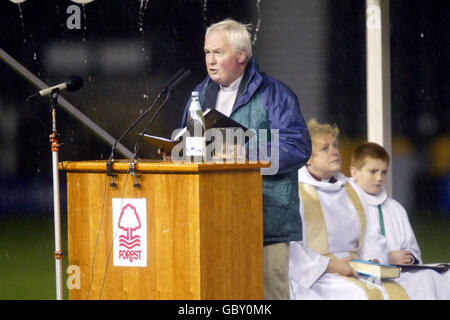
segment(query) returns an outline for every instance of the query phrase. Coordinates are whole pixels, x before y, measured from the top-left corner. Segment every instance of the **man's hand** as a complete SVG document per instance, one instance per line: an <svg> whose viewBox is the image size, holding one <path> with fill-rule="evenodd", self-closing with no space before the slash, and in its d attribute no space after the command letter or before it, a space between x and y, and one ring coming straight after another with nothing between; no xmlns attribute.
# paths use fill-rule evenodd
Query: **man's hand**
<svg viewBox="0 0 450 320"><path fill-rule="evenodd" d="M350 266L349 261L353 259L351 256L336 260L330 260L326 272L331 273L336 273L343 276L350 276L357 277L358 273Z"/></svg>
<svg viewBox="0 0 450 320"><path fill-rule="evenodd" d="M389 263L392 264L410 264L414 261L414 257L412 255L409 251L404 250L402 251L393 251L388 253Z"/></svg>

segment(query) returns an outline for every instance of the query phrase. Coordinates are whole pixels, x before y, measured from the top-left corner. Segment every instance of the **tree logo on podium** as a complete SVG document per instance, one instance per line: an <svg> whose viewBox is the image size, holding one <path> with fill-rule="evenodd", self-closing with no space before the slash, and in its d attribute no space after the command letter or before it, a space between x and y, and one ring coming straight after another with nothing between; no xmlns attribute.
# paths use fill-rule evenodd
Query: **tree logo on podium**
<svg viewBox="0 0 450 320"><path fill-rule="evenodd" d="M133 267L147 267L147 219L146 198L112 198L113 210L113 228L112 233L113 239L113 248L114 266Z"/></svg>
<svg viewBox="0 0 450 320"><path fill-rule="evenodd" d="M126 231L126 235L119 235L119 247L124 247L130 250L135 247L140 246L140 235L133 235L133 232L141 228L141 222L137 211L135 207L129 203L124 206L119 218L118 227L123 230Z"/></svg>

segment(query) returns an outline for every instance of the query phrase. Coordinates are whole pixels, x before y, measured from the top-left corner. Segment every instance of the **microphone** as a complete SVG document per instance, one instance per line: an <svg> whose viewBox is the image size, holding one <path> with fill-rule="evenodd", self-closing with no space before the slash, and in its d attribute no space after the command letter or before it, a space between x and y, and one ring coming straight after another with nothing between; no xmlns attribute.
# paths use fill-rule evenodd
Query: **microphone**
<svg viewBox="0 0 450 320"><path fill-rule="evenodd" d="M166 82L163 86L162 90L160 91L159 95L163 95L164 94L169 90L169 86L182 75L185 71L185 69L183 68L181 68L168 80Z"/></svg>
<svg viewBox="0 0 450 320"><path fill-rule="evenodd" d="M39 97L43 97L52 94L52 93L57 91L58 92L65 90L71 92L79 90L83 85L83 81L81 77L74 75L70 75L66 81L57 85L47 88L43 89L36 93L31 96L30 97L30 98Z"/></svg>
<svg viewBox="0 0 450 320"><path fill-rule="evenodd" d="M134 147L134 150L133 161L135 160L139 149L139 146L144 135L148 130L158 114L167 101L171 96L172 91L176 89L176 88L179 84L187 79L191 74L192 73L190 69L188 69L173 83L168 87L168 91L166 99L165 99L154 114L150 121L143 131L140 135Z"/></svg>
<svg viewBox="0 0 450 320"><path fill-rule="evenodd" d="M177 86L188 78L191 74L192 73L190 69L189 69L185 71L175 82L170 85L169 84L168 91L169 93L175 90Z"/></svg>
<svg viewBox="0 0 450 320"><path fill-rule="evenodd" d="M166 82L161 90L149 108L142 113L127 129L115 142L113 145L109 159L109 162L113 161L114 153L115 148L118 142L132 129L151 111L159 98L167 91L169 95L172 82L173 82L180 79L179 78L185 74L185 70L186 69L182 68L179 70Z"/></svg>

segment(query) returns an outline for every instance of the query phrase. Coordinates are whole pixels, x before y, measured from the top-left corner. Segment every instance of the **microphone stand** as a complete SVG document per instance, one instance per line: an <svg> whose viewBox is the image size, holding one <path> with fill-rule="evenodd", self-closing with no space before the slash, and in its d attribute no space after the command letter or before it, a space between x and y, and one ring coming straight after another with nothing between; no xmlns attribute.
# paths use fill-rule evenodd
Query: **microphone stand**
<svg viewBox="0 0 450 320"><path fill-rule="evenodd" d="M157 96L149 108L136 119L127 129L115 142L112 147L111 153L109 158L106 164L106 172L107 176L111 176L111 180L110 184L111 188L116 186L114 180L115 175L112 169L112 165L114 162L114 151L117 143L140 121L151 111L156 103L161 97L163 93L164 88Z"/></svg>
<svg viewBox="0 0 450 320"><path fill-rule="evenodd" d="M134 147L133 161L135 161L139 148L141 141L144 135L148 130L153 122L155 118L158 114L162 108L171 96L172 95L172 91L170 89L165 99L158 108L149 122L145 128L140 135Z"/></svg>
<svg viewBox="0 0 450 320"><path fill-rule="evenodd" d="M56 273L56 297L58 301L63 299L62 270L62 259L65 254L61 249L61 238L60 215L60 196L59 173L58 169L59 153L59 147L61 146L58 139L59 135L56 126L56 106L59 93L59 89L55 89L50 95L51 99L52 131L49 138L51 144L52 160L53 184L54 220L55 244L55 249L54 253Z"/></svg>
<svg viewBox="0 0 450 320"><path fill-rule="evenodd" d="M138 151L140 143L145 133L149 128L153 122L155 118L161 109L165 104L169 98L171 98L173 92L178 85L183 82L186 78L190 76L191 72L191 70L187 69L189 70L184 71L181 76L170 85L168 87L166 98L162 103L154 114L148 125L147 125L142 133L141 133L139 138L134 147L134 152L132 161L130 163L130 167L133 171L132 172L134 173L134 165L136 162L136 158ZM139 185L138 184L136 180L135 186Z"/></svg>
<svg viewBox="0 0 450 320"><path fill-rule="evenodd" d="M153 122L158 113L168 100L171 96L172 92L171 88L167 93L166 97L160 105L147 125L140 135L134 147L134 150L133 159L130 160L129 167L130 175L135 178L134 187L139 187L139 184L137 178L137 174L135 169L135 165L137 162L136 158L138 151L140 143L144 135L147 131Z"/></svg>
<svg viewBox="0 0 450 320"><path fill-rule="evenodd" d="M166 97L155 113L149 124L143 132L147 131L150 125L153 121L155 117L162 107L167 101L170 97L173 90L183 81L191 74L191 70L185 70L182 68L169 80L167 84L159 93L155 99L152 105L134 122L127 129L116 141L112 148L111 154L106 164L106 172L107 176L111 176L111 181L110 186L113 187L115 186L114 179L114 174L112 169L112 165L114 161L114 150L116 143L122 139L128 132L152 110L156 103L158 99L162 97L164 93L167 93ZM138 141L135 145L134 153L129 165L129 171L131 175L135 177L135 181L134 186L139 187L135 170L136 158L137 152L137 148L143 136L142 132Z"/></svg>
<svg viewBox="0 0 450 320"><path fill-rule="evenodd" d="M111 164L114 162L114 151L117 144L126 134L152 110L158 99L160 99L166 92L170 92L174 84L180 81L181 76L185 76L186 72L184 68L179 69L166 83L156 97L151 106L133 122L121 136L114 142L109 159L107 163L107 174L113 177ZM112 181L111 186L115 185Z"/></svg>

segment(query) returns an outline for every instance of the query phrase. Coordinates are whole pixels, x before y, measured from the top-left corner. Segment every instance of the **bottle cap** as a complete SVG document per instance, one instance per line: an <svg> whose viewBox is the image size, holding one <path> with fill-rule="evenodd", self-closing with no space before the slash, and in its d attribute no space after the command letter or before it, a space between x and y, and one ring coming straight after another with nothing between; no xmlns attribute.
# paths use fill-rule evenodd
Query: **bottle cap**
<svg viewBox="0 0 450 320"><path fill-rule="evenodd" d="M197 91L193 91L192 93L192 97L198 96L197 97L199 96L199 92Z"/></svg>

